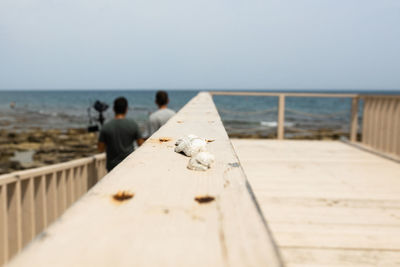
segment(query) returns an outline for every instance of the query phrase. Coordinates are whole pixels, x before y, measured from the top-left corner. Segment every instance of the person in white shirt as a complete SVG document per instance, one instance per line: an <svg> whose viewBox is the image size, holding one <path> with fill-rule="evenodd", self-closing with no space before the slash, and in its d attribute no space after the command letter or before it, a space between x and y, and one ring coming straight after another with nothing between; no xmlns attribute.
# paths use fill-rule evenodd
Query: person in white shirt
<svg viewBox="0 0 400 267"><path fill-rule="evenodd" d="M169 109L168 106L169 100L167 92L163 91L158 91L156 94L155 102L158 106L158 110L152 113L149 118L147 133L147 137L149 137L155 132L163 125L173 116L176 114L174 110Z"/></svg>

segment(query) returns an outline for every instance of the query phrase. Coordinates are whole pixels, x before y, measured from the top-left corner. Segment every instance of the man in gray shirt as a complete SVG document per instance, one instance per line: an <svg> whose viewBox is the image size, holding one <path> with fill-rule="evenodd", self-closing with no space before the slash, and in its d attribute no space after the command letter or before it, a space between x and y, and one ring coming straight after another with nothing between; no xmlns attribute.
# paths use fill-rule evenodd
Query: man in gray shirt
<svg viewBox="0 0 400 267"><path fill-rule="evenodd" d="M167 92L163 91L158 91L156 94L155 104L156 103L159 109L150 115L148 125L148 137L149 137L155 132L163 125L173 116L175 115L175 111L172 110L168 108L169 99L168 96Z"/></svg>
<svg viewBox="0 0 400 267"><path fill-rule="evenodd" d="M107 161L107 170L110 171L135 150L132 142L136 141L139 147L144 141L141 135L138 125L131 119L126 118L126 114L128 109L128 103L125 97L119 97L114 102L114 109L115 115L114 119L106 123L102 128L100 132L98 144L98 150L102 152L106 151Z"/></svg>

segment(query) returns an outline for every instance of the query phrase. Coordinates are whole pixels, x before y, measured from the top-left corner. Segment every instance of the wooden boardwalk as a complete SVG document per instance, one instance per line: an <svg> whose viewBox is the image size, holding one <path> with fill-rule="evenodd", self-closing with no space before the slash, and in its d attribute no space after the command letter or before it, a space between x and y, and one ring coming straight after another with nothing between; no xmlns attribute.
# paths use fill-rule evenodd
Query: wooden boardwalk
<svg viewBox="0 0 400 267"><path fill-rule="evenodd" d="M299 141L253 140L233 139L232 142L279 248L286 266L400 266L400 164L360 150L341 142L327 141Z"/></svg>

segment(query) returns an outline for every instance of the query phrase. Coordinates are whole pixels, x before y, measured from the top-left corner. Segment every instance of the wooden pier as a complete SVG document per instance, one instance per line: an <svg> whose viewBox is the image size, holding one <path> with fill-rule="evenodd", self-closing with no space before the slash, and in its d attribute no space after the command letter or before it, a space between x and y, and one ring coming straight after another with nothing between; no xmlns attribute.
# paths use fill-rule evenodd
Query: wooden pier
<svg viewBox="0 0 400 267"><path fill-rule="evenodd" d="M286 266L357 266L361 267L376 266L400 266L400 164L393 161L361 150L339 141L304 141L252 140L234 139L232 141L241 163L279 248Z"/></svg>
<svg viewBox="0 0 400 267"><path fill-rule="evenodd" d="M89 160L61 165L57 169L47 168L0 176L0 253L0 265L9 260L7 266L168 266L219 266L223 267L246 266L400 266L400 164L394 160L400 155L400 122L387 123L400 118L400 98L377 100L368 96L363 131L369 131L361 147L387 154L388 159L339 141L229 140L210 93L199 93L164 126L112 171L100 180L104 167L104 156L99 156L98 166L89 167L93 162ZM189 134L195 134L213 141L208 144L209 151L215 155L216 161L212 168L204 173L187 169L188 158L173 151L176 139ZM38 231L32 231L37 220L34 215L36 210L43 210L43 214L55 214L62 217L45 220L47 228L25 247L21 253L9 261ZM351 141L356 144L358 105L363 96L331 94L317 97L349 97L353 99L350 130ZM279 101L277 137L284 140L284 109L285 97L316 97L311 95L273 94ZM62 214L65 201L75 195L73 187L83 194L88 188L87 183L91 173L97 173L95 180L99 182ZM211 197L207 204L195 200L204 196ZM53 202L62 204L63 209L56 209ZM42 206L28 204L31 199ZM384 142L375 141L387 136ZM72 168L87 171L68 171Z"/></svg>

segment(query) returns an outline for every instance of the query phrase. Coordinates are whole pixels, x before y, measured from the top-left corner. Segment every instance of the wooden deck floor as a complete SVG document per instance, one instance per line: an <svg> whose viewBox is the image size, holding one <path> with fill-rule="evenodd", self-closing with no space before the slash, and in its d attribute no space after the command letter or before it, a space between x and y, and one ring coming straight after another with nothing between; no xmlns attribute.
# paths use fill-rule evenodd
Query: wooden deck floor
<svg viewBox="0 0 400 267"><path fill-rule="evenodd" d="M327 141L289 141L232 139L233 143L240 160L283 257L286 266L400 266L400 164L357 149L341 142Z"/></svg>

